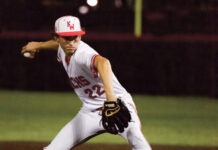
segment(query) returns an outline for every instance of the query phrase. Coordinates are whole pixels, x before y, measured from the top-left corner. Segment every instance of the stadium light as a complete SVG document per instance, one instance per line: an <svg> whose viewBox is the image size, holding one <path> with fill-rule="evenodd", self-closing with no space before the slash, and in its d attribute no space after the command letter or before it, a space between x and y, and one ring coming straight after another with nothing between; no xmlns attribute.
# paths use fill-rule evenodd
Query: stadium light
<svg viewBox="0 0 218 150"><path fill-rule="evenodd" d="M98 5L98 0L88 0L86 1L89 6L94 7Z"/></svg>
<svg viewBox="0 0 218 150"><path fill-rule="evenodd" d="M82 14L84 15L88 13L89 12L89 8L87 6L83 5L79 7L78 11Z"/></svg>

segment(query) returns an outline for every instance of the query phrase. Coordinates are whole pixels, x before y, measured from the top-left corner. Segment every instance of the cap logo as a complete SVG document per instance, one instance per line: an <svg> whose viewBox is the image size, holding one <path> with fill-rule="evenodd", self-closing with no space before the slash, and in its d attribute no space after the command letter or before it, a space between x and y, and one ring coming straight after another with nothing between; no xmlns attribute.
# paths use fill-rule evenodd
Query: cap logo
<svg viewBox="0 0 218 150"><path fill-rule="evenodd" d="M70 29L70 30L74 30L74 24L72 24L72 26L70 21L67 21L67 27L71 28Z"/></svg>

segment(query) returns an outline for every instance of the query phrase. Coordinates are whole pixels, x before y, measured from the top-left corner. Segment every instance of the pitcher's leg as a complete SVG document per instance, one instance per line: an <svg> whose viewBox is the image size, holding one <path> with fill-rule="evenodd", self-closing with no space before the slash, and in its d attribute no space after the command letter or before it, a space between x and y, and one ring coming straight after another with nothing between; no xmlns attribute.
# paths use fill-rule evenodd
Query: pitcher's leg
<svg viewBox="0 0 218 150"><path fill-rule="evenodd" d="M141 130L141 123L137 113L136 107L135 107L134 103L128 103L126 104L129 109L131 113L131 116L132 118L128 128L124 131L125 132L120 135L122 136L127 140L132 148L132 150L151 150L151 147L146 139L143 134Z"/></svg>
<svg viewBox="0 0 218 150"><path fill-rule="evenodd" d="M99 120L100 120L97 115L95 117L95 114L90 114L84 113L80 111L75 117L73 120L72 120L62 128L62 129L57 135L54 139L44 150L69 150L82 142L88 138L98 134L101 130L103 128L99 127Z"/></svg>
<svg viewBox="0 0 218 150"><path fill-rule="evenodd" d="M148 142L145 138L143 134L139 128L133 128L135 127L131 128L127 131L125 136L123 137L126 138L131 146L132 150L151 150L151 147Z"/></svg>

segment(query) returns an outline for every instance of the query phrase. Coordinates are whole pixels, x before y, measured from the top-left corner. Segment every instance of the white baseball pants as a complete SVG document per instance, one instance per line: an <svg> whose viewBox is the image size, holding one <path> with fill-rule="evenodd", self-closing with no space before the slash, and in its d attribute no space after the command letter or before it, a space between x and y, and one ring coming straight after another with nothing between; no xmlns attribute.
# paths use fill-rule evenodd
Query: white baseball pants
<svg viewBox="0 0 218 150"><path fill-rule="evenodd" d="M80 144L95 136L105 132L105 131L102 126L101 121L101 111L97 111L89 106L83 106L82 108L75 117L75 118L71 120L68 124L66 124L53 140L48 146L43 149L46 150L69 150L74 147L75 147ZM131 113L132 119L131 123L130 123L128 128L122 133L120 135L126 139L129 143L132 149L133 150L151 150L151 148L147 141L141 132L140 121L137 114L134 103L133 104L132 100L127 101L129 100L125 101L125 102L127 106Z"/></svg>

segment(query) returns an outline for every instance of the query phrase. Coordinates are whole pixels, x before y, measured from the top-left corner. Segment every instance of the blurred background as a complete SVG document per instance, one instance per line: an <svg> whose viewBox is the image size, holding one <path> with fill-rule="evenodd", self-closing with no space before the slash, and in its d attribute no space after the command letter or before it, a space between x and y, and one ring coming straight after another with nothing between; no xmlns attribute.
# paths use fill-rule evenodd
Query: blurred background
<svg viewBox="0 0 218 150"><path fill-rule="evenodd" d="M101 0L95 1L91 0L90 4L88 0L9 0L1 2L0 11L0 89L5 90L55 91L70 91L72 90L68 82L67 76L61 65L56 62L56 53L51 51L41 52L37 55L36 59L30 60L21 56L20 51L22 47L29 41L43 41L52 38L51 34L55 20L64 15L74 15L80 17L82 25L85 29L87 33L82 39L92 46L101 54L111 60L112 66L114 71L121 83L129 92L134 93L153 95L184 95L218 97L218 31L217 27L218 23L218 0Z"/></svg>

